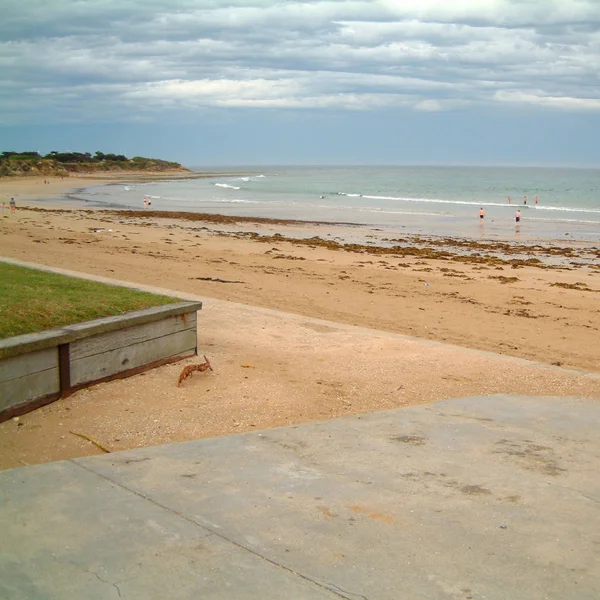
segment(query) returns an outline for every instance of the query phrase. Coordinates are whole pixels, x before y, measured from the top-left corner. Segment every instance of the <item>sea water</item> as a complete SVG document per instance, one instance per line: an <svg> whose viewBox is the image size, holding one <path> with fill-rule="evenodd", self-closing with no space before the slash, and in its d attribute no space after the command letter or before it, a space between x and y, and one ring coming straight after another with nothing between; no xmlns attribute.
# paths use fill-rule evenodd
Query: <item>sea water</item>
<svg viewBox="0 0 600 600"><path fill-rule="evenodd" d="M539 239L600 241L600 169L477 167L372 167L248 167L209 169L213 176L204 178L93 186L77 192L71 198L98 205L142 210L144 197L151 199L153 210L203 212L227 215L348 223L392 230L407 234L500 238L523 237ZM521 220L516 224L515 215L517 209L521 210ZM485 210L485 219L479 219L480 208ZM196 171L208 170L195 166Z"/></svg>

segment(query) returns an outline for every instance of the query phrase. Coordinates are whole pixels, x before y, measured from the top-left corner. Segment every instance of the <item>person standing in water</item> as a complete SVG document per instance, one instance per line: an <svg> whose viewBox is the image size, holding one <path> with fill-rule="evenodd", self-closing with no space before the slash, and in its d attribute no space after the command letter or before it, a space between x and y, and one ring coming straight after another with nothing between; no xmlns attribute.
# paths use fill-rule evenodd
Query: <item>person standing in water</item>
<svg viewBox="0 0 600 600"><path fill-rule="evenodd" d="M515 219L516 223L518 223L520 222L521 214L519 209L518 208L515 215Z"/></svg>
<svg viewBox="0 0 600 600"><path fill-rule="evenodd" d="M508 204L512 204L512 199L509 195L508 200Z"/></svg>
<svg viewBox="0 0 600 600"><path fill-rule="evenodd" d="M524 205L528 204L527 203L527 198L525 195L523 201Z"/></svg>
<svg viewBox="0 0 600 600"><path fill-rule="evenodd" d="M535 199L535 204L537 205L539 203L538 196L536 196Z"/></svg>
<svg viewBox="0 0 600 600"><path fill-rule="evenodd" d="M480 220L483 220L485 216L485 212L483 208L481 206L479 213Z"/></svg>

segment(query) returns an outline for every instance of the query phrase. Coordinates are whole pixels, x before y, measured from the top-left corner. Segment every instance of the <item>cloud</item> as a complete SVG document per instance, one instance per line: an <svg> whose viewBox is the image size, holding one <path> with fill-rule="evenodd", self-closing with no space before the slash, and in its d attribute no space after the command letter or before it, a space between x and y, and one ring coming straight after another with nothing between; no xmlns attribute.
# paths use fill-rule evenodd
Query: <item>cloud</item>
<svg viewBox="0 0 600 600"><path fill-rule="evenodd" d="M600 110L600 99L596 98L582 98L562 97L548 96L539 91L529 93L525 92L497 92L494 97L501 102L510 102L523 103L567 110L577 109L592 110Z"/></svg>
<svg viewBox="0 0 600 600"><path fill-rule="evenodd" d="M441 102L437 100L428 99L426 100L421 100L415 104L415 109L422 111L429 112L438 112L444 109Z"/></svg>
<svg viewBox="0 0 600 600"><path fill-rule="evenodd" d="M593 97L600 70L600 11L595 0L452 0L378 0L248 1L140 0L18 1L7 0L0 26L0 123L40 120L124 118L159 112L236 107L260 109L376 110L383 107L401 106L419 111L457 110L470 106L487 107L525 105L574 112L600 109Z"/></svg>

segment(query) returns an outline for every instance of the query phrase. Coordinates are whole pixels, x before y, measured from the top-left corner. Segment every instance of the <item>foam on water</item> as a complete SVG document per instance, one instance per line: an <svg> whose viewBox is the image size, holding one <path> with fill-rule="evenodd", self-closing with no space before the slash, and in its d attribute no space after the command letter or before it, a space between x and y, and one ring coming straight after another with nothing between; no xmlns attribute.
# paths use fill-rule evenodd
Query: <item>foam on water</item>
<svg viewBox="0 0 600 600"><path fill-rule="evenodd" d="M218 187L227 188L236 190L240 190L242 188L238 186L233 186L228 184L222 183L215 183L214 185Z"/></svg>
<svg viewBox="0 0 600 600"><path fill-rule="evenodd" d="M233 204L237 203L242 204L260 204L260 202L252 200L241 199L231 198L230 199L224 198L216 198L212 201L219 202L229 204Z"/></svg>
<svg viewBox="0 0 600 600"><path fill-rule="evenodd" d="M536 205L531 207L537 210L560 211L589 213L600 214L600 209L591 209L571 207L551 206L542 206Z"/></svg>
<svg viewBox="0 0 600 600"><path fill-rule="evenodd" d="M514 206L506 203L483 201L478 202L461 200L448 200L437 198L414 198L404 197L382 196L373 196L365 195L363 198L375 200L385 200L401 202L429 203L434 204L448 204L474 206L496 206L505 208L506 207L510 208Z"/></svg>

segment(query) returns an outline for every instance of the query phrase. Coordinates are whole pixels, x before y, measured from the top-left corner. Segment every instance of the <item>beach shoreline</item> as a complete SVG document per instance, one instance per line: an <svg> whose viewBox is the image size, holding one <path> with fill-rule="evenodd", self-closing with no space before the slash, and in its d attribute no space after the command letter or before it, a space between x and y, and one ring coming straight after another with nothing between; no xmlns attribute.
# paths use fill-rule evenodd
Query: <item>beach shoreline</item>
<svg viewBox="0 0 600 600"><path fill-rule="evenodd" d="M40 177L19 178L0 178L0 194L7 199L11 196L45 208L60 207L76 209L117 210L132 214L147 210L146 199L150 202L154 215L192 219L195 213L205 213L223 219L290 224L317 224L322 227L346 227L341 238L348 243L374 243L385 246L395 238L429 239L446 244L454 238L470 242L504 242L508 244L554 244L562 247L587 245L592 247L600 244L599 231L590 224L565 222L564 227L540 215L548 213L559 219L562 212L549 207L527 206L519 224L510 215L519 205L495 204L495 209L503 214L487 215L485 220L467 216L464 211L452 216L445 213L433 214L423 217L420 213L402 212L396 214L374 207L372 211L344 210L343 202L335 209L316 206L312 209L302 208L302 202L260 202L229 197L209 199L208 190L231 188L228 192L242 189L232 183L248 181L253 178L251 172L218 170L183 173L179 171L155 173L140 172L89 174L48 181L48 187ZM213 180L199 188L187 184L188 180ZM163 188L164 184L175 184L178 188ZM169 193L175 196L163 197L157 194Z"/></svg>
<svg viewBox="0 0 600 600"><path fill-rule="evenodd" d="M116 184L114 185L136 182L164 181L186 179L214 177L215 173L207 172L197 172L167 171L157 172L135 171L119 172L109 171L111 172L75 173L67 177L49 177L34 176L0 177L0 197L5 202L12 197L23 200L43 202L51 201L53 205L60 204L68 194L95 185Z"/></svg>
<svg viewBox="0 0 600 600"><path fill-rule="evenodd" d="M199 329L200 354L207 354L218 369L214 379L199 377L180 389L174 386L181 365L163 367L129 380L98 385L21 418L21 426L11 421L0 426L0 467L76 456L96 451L79 438L71 440L67 428L95 436L115 449L237 432L468 395L499 393L570 395L600 399L600 379L586 377L586 372L600 373L600 352L598 348L600 275L598 249L594 244L522 243L520 247L502 242L408 236L402 241L388 240L388 248L378 245L386 233L362 228L362 244L344 238L358 228L326 224L166 214L156 212L60 208L53 200L29 201L22 195L15 215L7 212L0 216L4 257L191 294L204 300ZM366 328L365 336L331 345L330 340L348 327ZM478 364L473 350L494 353ZM193 425L180 420L193 405ZM442 342L439 357L427 343ZM521 359L543 364L536 367L515 362ZM410 336L401 343L387 337L397 335ZM38 444L41 430L49 443ZM267 318L263 311L284 311Z"/></svg>

